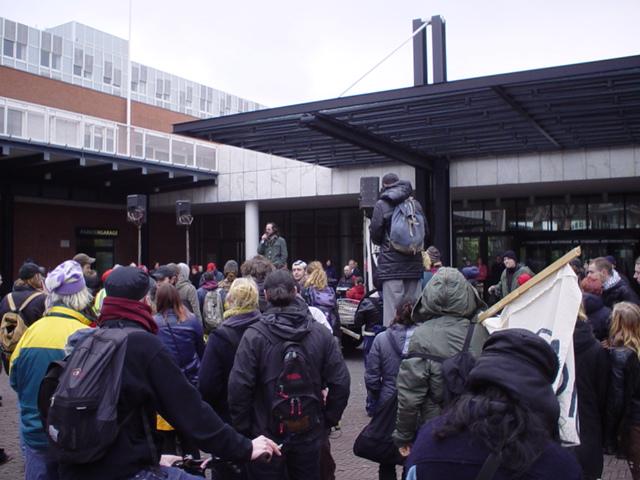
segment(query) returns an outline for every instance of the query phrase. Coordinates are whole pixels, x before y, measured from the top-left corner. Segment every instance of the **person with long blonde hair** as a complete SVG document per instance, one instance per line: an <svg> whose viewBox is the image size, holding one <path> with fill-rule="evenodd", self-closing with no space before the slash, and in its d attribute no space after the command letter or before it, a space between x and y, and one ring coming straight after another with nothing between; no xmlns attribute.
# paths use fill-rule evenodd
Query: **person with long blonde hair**
<svg viewBox="0 0 640 480"><path fill-rule="evenodd" d="M609 449L613 449L617 455L626 458L634 480L640 480L640 306L630 302L619 302L613 308L609 339L611 364L612 370L606 426L606 443Z"/></svg>
<svg viewBox="0 0 640 480"><path fill-rule="evenodd" d="M302 296L309 306L318 308L324 315L329 324L332 328L334 334L338 337L341 335L340 324L337 307L336 295L333 289L328 286L328 282L326 274L320 262L314 261L309 264L307 268L307 279L302 294Z"/></svg>
<svg viewBox="0 0 640 480"><path fill-rule="evenodd" d="M200 370L200 383L199 388L204 400L211 405L214 409L226 422L230 423L229 405L227 399L227 387L229 374L233 365L236 351L245 330L262 318L259 308L259 296L257 284L251 277L234 279L226 298L228 308L224 313L223 323L210 334Z"/></svg>

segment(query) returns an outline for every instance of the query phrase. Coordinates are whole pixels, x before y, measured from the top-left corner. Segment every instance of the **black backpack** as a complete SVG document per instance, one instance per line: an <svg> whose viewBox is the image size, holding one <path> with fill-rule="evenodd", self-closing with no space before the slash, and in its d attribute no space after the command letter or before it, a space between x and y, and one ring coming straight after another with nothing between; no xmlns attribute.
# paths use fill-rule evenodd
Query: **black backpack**
<svg viewBox="0 0 640 480"><path fill-rule="evenodd" d="M60 462L81 464L94 462L104 456L117 437L121 427L131 416L130 413L123 422L118 423L117 408L122 380L122 375L128 335L133 329L119 328L100 329L82 340L65 360L51 363L40 387L38 403L44 426L55 458Z"/></svg>
<svg viewBox="0 0 640 480"><path fill-rule="evenodd" d="M275 337L263 323L259 322L249 328L255 328L268 338L271 344L270 352L266 363L267 367L265 383L274 385L271 400L271 433L280 436L298 435L306 433L312 430L320 423L322 416L322 408L320 398L320 393L313 382L311 361L305 349L301 343L290 341L285 342Z"/></svg>
<svg viewBox="0 0 640 480"><path fill-rule="evenodd" d="M470 344L476 324L471 322L468 329L463 346L461 351L449 358L428 354L410 352L405 358L422 358L434 361L442 364L442 372L444 388L443 393L444 401L443 406L447 406L463 393L465 384L468 376L475 364L475 357L469 350Z"/></svg>

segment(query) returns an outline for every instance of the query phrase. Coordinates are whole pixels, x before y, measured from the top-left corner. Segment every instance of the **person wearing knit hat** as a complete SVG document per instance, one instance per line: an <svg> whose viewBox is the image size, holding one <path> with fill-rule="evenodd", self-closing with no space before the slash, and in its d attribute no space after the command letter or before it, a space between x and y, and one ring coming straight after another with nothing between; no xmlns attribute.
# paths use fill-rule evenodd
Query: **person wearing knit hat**
<svg viewBox="0 0 640 480"><path fill-rule="evenodd" d="M518 258L513 250L507 250L502 254L503 262L505 268L502 272L499 283L492 285L488 288L488 293L495 295L499 299L504 297L520 286L518 279L525 274L531 277L535 275L526 265L522 265L518 263Z"/></svg>
<svg viewBox="0 0 640 480"><path fill-rule="evenodd" d="M171 467L159 466L154 459L160 445L149 444L148 426L158 414L170 421L176 431L189 436L198 449L230 461L244 463L264 455L281 455L277 445L265 437L258 437L252 441L240 434L222 420L202 399L197 389L192 386L170 352L157 336L158 327L152 316L148 297L150 277L136 267L122 267L112 272L104 285L107 293L98 322L100 329L127 329L124 359L121 372L122 384L118 401L119 434L116 439L97 460L90 463L60 463L59 468L60 477L105 480L116 478L195 478Z"/></svg>
<svg viewBox="0 0 640 480"><path fill-rule="evenodd" d="M410 456L405 465L409 477L421 480L444 480L460 478L479 478L479 472L493 472L485 478L521 478L540 479L557 478L577 480L582 478L582 471L573 454L559 445L558 438L559 405L552 386L558 372L558 357L545 340L531 332L520 329L509 329L494 333L487 341L482 352L468 376L464 392L448 410L423 426L413 444Z"/></svg>
<svg viewBox="0 0 640 480"><path fill-rule="evenodd" d="M81 266L76 261L68 260L59 265L47 275L44 284L45 289L48 294L46 313L26 330L10 358L10 385L17 392L20 406L20 430L25 456L25 478L58 478L56 473L58 466L48 452L49 445L37 406L39 387L50 363L64 358L67 338L78 331L92 325L94 317L90 314L92 298L86 287Z"/></svg>
<svg viewBox="0 0 640 480"><path fill-rule="evenodd" d="M413 211L413 218L418 219L413 225L424 230L424 239L428 238L428 229L422 207L413 195L413 187L410 182L400 179L397 174L390 172L384 175L382 179L382 187L379 198L374 206L369 227L371 242L380 247L377 264L377 268L374 275L374 285L382 292L383 304L383 324L388 328L395 316L395 306L403 297L408 296L417 298L422 290L422 278L424 270L422 256L423 245L409 253L399 250L391 244L392 224L392 217L399 218L394 212L401 212L401 208L395 209L402 205ZM401 219L408 219L401 213Z"/></svg>
<svg viewBox="0 0 640 480"><path fill-rule="evenodd" d="M423 254L423 259L424 271L422 275L421 284L423 290L436 272L443 266L441 260L441 254L438 248L431 244Z"/></svg>
<svg viewBox="0 0 640 480"><path fill-rule="evenodd" d="M224 281L220 282L219 287L223 288L228 292L234 280L237 278L239 270L238 263L234 260L228 260L224 266Z"/></svg>

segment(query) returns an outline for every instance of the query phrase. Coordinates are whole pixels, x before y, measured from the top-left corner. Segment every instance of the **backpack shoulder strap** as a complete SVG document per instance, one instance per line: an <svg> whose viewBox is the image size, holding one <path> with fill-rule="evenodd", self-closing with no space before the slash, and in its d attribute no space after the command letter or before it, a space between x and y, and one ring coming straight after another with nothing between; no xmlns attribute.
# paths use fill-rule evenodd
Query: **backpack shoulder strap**
<svg viewBox="0 0 640 480"><path fill-rule="evenodd" d="M470 323L461 352L465 352L469 350L471 339L472 339L475 327L476 324L472 321L470 321Z"/></svg>
<svg viewBox="0 0 640 480"><path fill-rule="evenodd" d="M397 343L392 339L390 334L388 332L386 336L386 337L389 344L391 348L392 348L399 358L403 358L402 350L398 347Z"/></svg>
<svg viewBox="0 0 640 480"><path fill-rule="evenodd" d="M38 292L36 291L24 300L19 309L19 312L22 312L31 302L31 301L40 296L43 295L43 292Z"/></svg>
<svg viewBox="0 0 640 480"><path fill-rule="evenodd" d="M494 477L502 462L502 457L501 452L496 454L495 452L491 452L483 464L475 480L490 480Z"/></svg>
<svg viewBox="0 0 640 480"><path fill-rule="evenodd" d="M441 363L448 359L445 357L417 352L411 352L406 355L402 358L423 358L423 359L435 361ZM476 324L474 322L470 322L470 324L466 334L464 343L460 353L468 351L475 327Z"/></svg>
<svg viewBox="0 0 640 480"><path fill-rule="evenodd" d="M7 296L7 300L11 311L14 312L16 311L16 306L11 292Z"/></svg>

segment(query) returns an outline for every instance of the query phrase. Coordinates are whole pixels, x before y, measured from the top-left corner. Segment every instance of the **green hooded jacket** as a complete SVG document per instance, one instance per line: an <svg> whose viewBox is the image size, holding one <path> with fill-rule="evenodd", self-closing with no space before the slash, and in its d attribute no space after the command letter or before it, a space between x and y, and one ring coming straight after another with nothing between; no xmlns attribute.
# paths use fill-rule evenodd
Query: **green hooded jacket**
<svg viewBox="0 0 640 480"><path fill-rule="evenodd" d="M412 317L417 323L422 322L416 329L410 341L408 353L416 353L429 354L449 358L461 351L471 321L476 321L476 315L487 307L478 295L476 290L457 269L442 267L432 278L414 307ZM393 440L399 448L412 443L421 425L428 420L439 415L442 409L444 389L441 363L423 358L408 358L402 361L397 379L398 407L396 429L393 434ZM482 325L476 325L470 345L470 351L478 357L489 334Z"/></svg>

